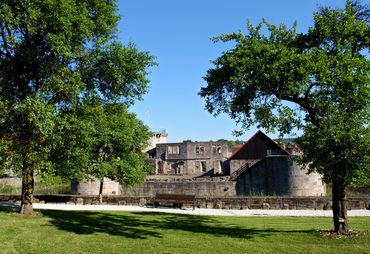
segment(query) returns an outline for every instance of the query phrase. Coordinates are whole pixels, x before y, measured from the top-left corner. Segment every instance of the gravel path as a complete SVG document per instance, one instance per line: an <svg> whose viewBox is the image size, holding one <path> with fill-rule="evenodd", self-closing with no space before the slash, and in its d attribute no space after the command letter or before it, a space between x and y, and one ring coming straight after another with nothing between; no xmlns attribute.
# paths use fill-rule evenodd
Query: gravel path
<svg viewBox="0 0 370 254"><path fill-rule="evenodd" d="M82 205L60 204L44 204L34 203L34 209L62 210L96 211L130 211L151 212L155 212L177 214L204 215L229 216L317 216L332 217L332 210L261 210L257 209L245 210L236 210L214 209L195 208L197 209L193 210L190 208L185 209L167 208L156 208L150 207L130 206L106 205ZM370 216L370 210L348 210L348 216ZM0 205L13 206L18 206L18 204L1 200Z"/></svg>

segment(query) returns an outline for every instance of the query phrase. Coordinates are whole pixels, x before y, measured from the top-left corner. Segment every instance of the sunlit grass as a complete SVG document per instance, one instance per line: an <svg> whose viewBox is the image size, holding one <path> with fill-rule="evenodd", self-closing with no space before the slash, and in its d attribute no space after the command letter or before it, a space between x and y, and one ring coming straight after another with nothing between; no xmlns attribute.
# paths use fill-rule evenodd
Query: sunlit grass
<svg viewBox="0 0 370 254"><path fill-rule="evenodd" d="M332 225L330 218L267 217L226 217L178 215L136 212L41 211L38 216L28 217L10 214L9 209L0 213L0 238L1 246L0 253L149 253L339 253L367 253L370 248L370 240L367 236L352 238L339 239L324 237L319 234L320 229L330 229ZM350 226L354 229L370 233L369 217L351 218Z"/></svg>
<svg viewBox="0 0 370 254"><path fill-rule="evenodd" d="M46 180L39 178L36 180L34 187L34 194L39 195L65 194L67 194L71 193L71 187L70 182L64 181L59 177L51 177L45 181ZM22 190L22 188L20 184L12 184L14 185L4 183L0 183L0 193L3 194L20 195Z"/></svg>

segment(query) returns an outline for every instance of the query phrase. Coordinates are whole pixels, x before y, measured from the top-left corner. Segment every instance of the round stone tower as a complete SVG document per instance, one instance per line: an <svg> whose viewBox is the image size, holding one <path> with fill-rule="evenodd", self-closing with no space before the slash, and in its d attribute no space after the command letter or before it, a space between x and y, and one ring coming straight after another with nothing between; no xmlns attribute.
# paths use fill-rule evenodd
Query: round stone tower
<svg viewBox="0 0 370 254"><path fill-rule="evenodd" d="M321 175L314 173L310 173L309 175L307 170L303 168L290 158L285 156L266 156L266 177L267 185L266 183L267 191L268 195L279 195L302 196L324 196L326 193L326 187L322 179Z"/></svg>
<svg viewBox="0 0 370 254"><path fill-rule="evenodd" d="M99 180L94 178L91 178L84 181L78 182L76 181L71 183L71 191L73 194L86 195L99 195L100 186L100 182ZM103 183L103 195L119 195L121 194L121 190L120 185L119 183L108 178L104 178Z"/></svg>

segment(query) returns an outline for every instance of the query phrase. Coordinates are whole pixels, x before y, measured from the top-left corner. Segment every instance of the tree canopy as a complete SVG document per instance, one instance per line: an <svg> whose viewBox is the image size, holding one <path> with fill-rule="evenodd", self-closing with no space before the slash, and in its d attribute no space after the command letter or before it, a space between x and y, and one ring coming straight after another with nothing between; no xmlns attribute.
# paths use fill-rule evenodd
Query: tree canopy
<svg viewBox="0 0 370 254"><path fill-rule="evenodd" d="M54 166L50 173L63 176L65 179L76 180L83 180L88 176L92 176L101 180L105 177L132 185L142 182L151 169L145 161L145 155L142 151L147 147L147 143L151 134L147 127L140 120L136 119L136 115L132 113L128 113L124 105L115 103L104 105L88 103L76 106L73 111L66 112L61 118L55 129L55 134L50 141L51 153L50 159Z"/></svg>
<svg viewBox="0 0 370 254"><path fill-rule="evenodd" d="M148 52L140 52L132 42L124 45L116 39L116 28L119 17L116 13L117 9L116 1L111 0L1 0L0 6L0 132L2 160L12 164L12 167L22 173L22 198L21 213L32 213L33 176L36 169L48 167L51 148L49 142L55 134L55 128L63 114L88 101L104 104L115 102L130 105L148 91L147 69L155 64L154 59Z"/></svg>
<svg viewBox="0 0 370 254"><path fill-rule="evenodd" d="M290 28L283 24L276 26L264 20L255 27L247 21L247 35L241 31L216 37L213 41L235 41L235 47L225 52L213 62L214 68L209 69L205 77L208 86L201 88L200 94L206 101L206 107L210 113L217 115L223 112L228 114L246 129L255 124L270 131L277 130L282 134L289 133L296 128L303 130L303 136L300 140L303 155L300 162L307 164L311 170L321 173L325 181L333 183L333 209L335 229L339 231L341 226L347 230L344 187L353 182L370 182L369 156L370 144L369 126L370 78L369 45L370 47L369 8L356 1L347 1L344 9L322 8L314 14L314 23L306 33L297 33L296 24Z"/></svg>

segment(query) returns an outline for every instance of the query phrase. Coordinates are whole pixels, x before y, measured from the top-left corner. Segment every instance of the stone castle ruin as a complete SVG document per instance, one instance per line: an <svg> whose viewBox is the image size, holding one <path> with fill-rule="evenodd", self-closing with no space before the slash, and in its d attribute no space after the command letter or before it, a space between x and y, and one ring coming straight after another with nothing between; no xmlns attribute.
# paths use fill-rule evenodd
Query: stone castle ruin
<svg viewBox="0 0 370 254"><path fill-rule="evenodd" d="M229 147L227 141L220 141L167 143L167 134L164 130L159 132L153 132L153 138L146 152L148 160L153 166L155 170L153 174L147 177L146 181L141 185L131 188L105 178L104 183L103 195L154 196L159 193L194 194L198 197L215 197L254 196L325 196L326 188L319 174L313 173L308 174L307 170L298 165L293 159L297 156L297 151L293 149L285 149L263 133L259 131L241 146L235 149ZM75 194L88 195L99 195L99 181L89 180L84 182L72 183L72 190Z"/></svg>

